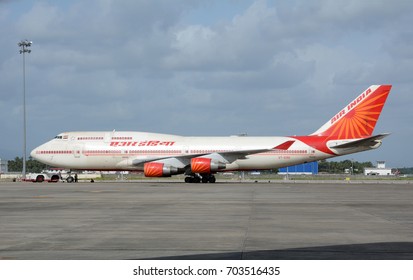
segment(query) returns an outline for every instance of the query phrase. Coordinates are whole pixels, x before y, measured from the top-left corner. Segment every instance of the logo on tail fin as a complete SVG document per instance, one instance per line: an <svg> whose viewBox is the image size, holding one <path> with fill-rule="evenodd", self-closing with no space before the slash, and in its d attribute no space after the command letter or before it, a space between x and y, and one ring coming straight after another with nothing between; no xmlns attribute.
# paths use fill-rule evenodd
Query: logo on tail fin
<svg viewBox="0 0 413 280"><path fill-rule="evenodd" d="M391 85L375 85L371 86L345 107L319 129L311 135L325 136L329 139L334 139L338 140L345 139L355 139L364 138L372 135L374 129L388 95L391 89Z"/></svg>

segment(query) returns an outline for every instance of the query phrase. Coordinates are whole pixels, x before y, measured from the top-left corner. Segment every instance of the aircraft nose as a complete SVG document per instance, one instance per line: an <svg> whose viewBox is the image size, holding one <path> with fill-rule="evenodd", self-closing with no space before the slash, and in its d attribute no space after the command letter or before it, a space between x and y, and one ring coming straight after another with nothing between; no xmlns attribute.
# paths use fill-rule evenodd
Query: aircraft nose
<svg viewBox="0 0 413 280"><path fill-rule="evenodd" d="M30 156L37 161L38 161L45 164L52 165L52 160L53 158L54 157L49 154L43 152L48 148L47 144L40 145L42 146L37 147L30 152Z"/></svg>
<svg viewBox="0 0 413 280"><path fill-rule="evenodd" d="M45 150L45 144L44 144L42 145L41 145L35 148L30 152L30 156L34 159L41 162L44 158L45 155L40 151Z"/></svg>
<svg viewBox="0 0 413 280"><path fill-rule="evenodd" d="M37 154L38 148L33 149L30 153L30 156L35 159L37 159Z"/></svg>

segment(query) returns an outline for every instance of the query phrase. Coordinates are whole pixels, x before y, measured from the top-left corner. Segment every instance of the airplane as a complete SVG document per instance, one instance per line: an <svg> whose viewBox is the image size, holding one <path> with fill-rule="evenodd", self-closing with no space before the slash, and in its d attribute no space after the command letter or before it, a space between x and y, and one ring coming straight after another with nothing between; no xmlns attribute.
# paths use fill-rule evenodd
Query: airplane
<svg viewBox="0 0 413 280"><path fill-rule="evenodd" d="M314 132L308 135L279 137L275 136L263 137L240 136L216 137L192 137L144 132L126 131L99 131L67 132L61 133L48 142L36 148L30 154L35 159L50 166L78 170L115 171L142 171L146 177L168 177L179 174L186 174L185 183L215 183L216 179L214 175L218 172L267 170L315 161L375 149L381 146L383 138L389 135L388 133L373 135L373 131L392 87L391 85L373 85L368 88Z"/></svg>

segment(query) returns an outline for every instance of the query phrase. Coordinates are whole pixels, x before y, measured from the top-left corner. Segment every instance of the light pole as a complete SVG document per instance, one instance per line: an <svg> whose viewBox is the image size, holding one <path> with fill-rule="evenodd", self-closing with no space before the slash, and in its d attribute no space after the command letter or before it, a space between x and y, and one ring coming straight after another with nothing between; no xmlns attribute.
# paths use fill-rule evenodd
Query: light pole
<svg viewBox="0 0 413 280"><path fill-rule="evenodd" d="M28 48L32 45L32 42L26 39L19 42L18 45L20 48L20 54L23 54L23 162L22 179L26 179L26 102L25 81L25 52L29 53L32 51Z"/></svg>

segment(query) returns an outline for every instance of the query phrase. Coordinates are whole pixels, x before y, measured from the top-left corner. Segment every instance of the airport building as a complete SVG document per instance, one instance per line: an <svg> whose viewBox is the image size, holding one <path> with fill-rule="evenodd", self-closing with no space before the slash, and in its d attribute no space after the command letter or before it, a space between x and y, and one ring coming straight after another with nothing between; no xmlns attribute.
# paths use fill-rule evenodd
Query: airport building
<svg viewBox="0 0 413 280"><path fill-rule="evenodd" d="M394 175L392 172L391 168L386 168L385 161L377 161L377 166L374 168L366 167L364 170L364 175L374 175L383 176Z"/></svg>
<svg viewBox="0 0 413 280"><path fill-rule="evenodd" d="M287 167L281 168L279 170L278 174L283 175L290 174L295 175L293 174L302 175L313 175L318 174L318 162L316 161L314 162L306 163Z"/></svg>
<svg viewBox="0 0 413 280"><path fill-rule="evenodd" d="M0 174L7 173L8 173L8 162L9 161L5 160L0 159Z"/></svg>

